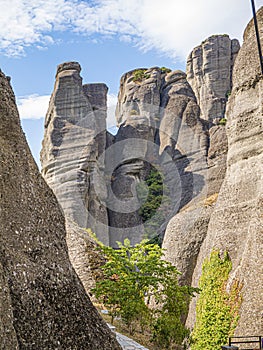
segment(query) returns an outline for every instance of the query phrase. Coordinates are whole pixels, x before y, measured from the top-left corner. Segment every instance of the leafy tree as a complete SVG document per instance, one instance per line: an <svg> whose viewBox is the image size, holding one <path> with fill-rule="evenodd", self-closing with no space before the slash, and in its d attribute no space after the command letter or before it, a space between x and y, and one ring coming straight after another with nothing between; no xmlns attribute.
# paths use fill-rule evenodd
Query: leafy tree
<svg viewBox="0 0 263 350"><path fill-rule="evenodd" d="M139 215L141 216L144 223L146 233L148 238L152 238L156 236L156 232L165 221L170 210L170 201L168 195L167 197L168 192L167 188L164 183L163 176L160 171L156 168L152 167L149 174L144 181L137 185L137 192L138 198L142 204L139 210Z"/></svg>
<svg viewBox="0 0 263 350"><path fill-rule="evenodd" d="M150 244L145 240L138 244L132 247L129 240L125 239L124 244L118 243L119 249L116 250L110 247L105 246L100 243L100 248L106 257L107 261L103 267L104 275L104 279L97 282L96 286L93 290L97 298L107 306L113 321L114 317L119 316L123 322L127 325L131 334L135 330L136 324L140 324L142 330L147 326L152 329L153 335L153 341L157 344L163 343L164 348L168 349L171 344L180 343L188 333L183 323L183 318L186 311L190 296L194 290L188 287L180 287L177 282L178 274L178 270L167 261L163 260L164 251L157 244ZM153 302L156 307L151 307Z"/></svg>
<svg viewBox="0 0 263 350"><path fill-rule="evenodd" d="M196 314L196 323L192 335L192 341L191 350L212 350L221 349L221 345L227 343L227 338L233 334L236 327L239 316L238 314L242 299L241 294L241 285L235 280L228 292L226 289L226 285L229 274L232 268L232 264L227 252L221 260L218 250L211 253L210 259L206 259L203 264L202 271L202 275L199 282L199 286L201 290L199 299L197 303Z"/></svg>

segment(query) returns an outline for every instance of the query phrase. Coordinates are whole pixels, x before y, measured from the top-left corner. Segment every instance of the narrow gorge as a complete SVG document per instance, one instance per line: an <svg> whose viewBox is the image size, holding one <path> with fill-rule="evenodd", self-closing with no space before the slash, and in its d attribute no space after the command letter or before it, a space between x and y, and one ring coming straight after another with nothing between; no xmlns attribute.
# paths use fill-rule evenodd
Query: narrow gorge
<svg viewBox="0 0 263 350"><path fill-rule="evenodd" d="M0 70L0 229L0 327L1 349L120 349L118 343L92 304L89 297L101 258L96 249L96 241L91 232L104 244L115 248L127 237L133 246L145 239L160 244L165 250L165 258L180 270L179 284L198 287L203 264L215 249L222 257L226 251L233 265L225 287L227 291L236 283L241 286L242 298L235 335L263 335L262 285L263 267L263 158L263 77L261 73L253 21L245 28L243 45L226 35L214 35L206 39L189 54L185 72L164 67L138 68L123 74L121 78L116 111L117 134L113 136L107 129L107 85L103 83L83 84L80 63L72 61L58 64L54 86L45 120L45 128L41 154L42 176L38 171L21 128L14 95L8 78ZM196 320L196 298L192 298L185 324L192 330ZM257 13L261 39L263 43L263 6Z"/></svg>
<svg viewBox="0 0 263 350"><path fill-rule="evenodd" d="M262 82L253 27L250 22L245 31L242 49L236 39L231 40L227 35L214 35L205 40L190 53L187 62L186 73L178 70L172 71L166 67L138 68L121 76L116 115L118 131L114 137L106 129L106 101L107 87L103 84L82 84L79 63L70 62L59 65L55 85L46 119L45 134L41 156L44 177L57 196L68 221L84 228L90 228L103 243L116 247L116 242L129 238L133 245L145 238L161 243L166 250L166 259L174 264L181 272L180 283L198 285L203 261L215 248L221 252L228 251L234 265L228 283L238 280L243 286L243 299L237 333L249 332L258 333L262 326L262 309L258 300L262 300L261 284L256 277L262 275L262 195ZM147 212L147 220L141 215L151 197L148 186L152 171L162 175L162 198L157 207ZM83 235L79 249L70 241L69 245L79 252L72 258L83 275L82 264L77 262L88 254L83 249L85 242ZM190 307L187 323L191 329L195 321L195 298ZM259 23L262 27L262 8L259 12ZM78 230L74 233L78 238Z"/></svg>

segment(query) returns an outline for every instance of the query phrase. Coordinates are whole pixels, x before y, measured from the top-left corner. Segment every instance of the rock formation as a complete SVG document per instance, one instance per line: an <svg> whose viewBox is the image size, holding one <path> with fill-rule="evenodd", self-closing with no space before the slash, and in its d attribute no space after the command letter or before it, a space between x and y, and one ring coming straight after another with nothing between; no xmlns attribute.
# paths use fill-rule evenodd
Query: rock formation
<svg viewBox="0 0 263 350"><path fill-rule="evenodd" d="M1 71L0 76L0 250L0 348L5 350L24 349L91 349L121 349L114 337L91 303L80 281L70 263L65 238L66 234L63 214L54 195L41 176L31 154L20 126L19 118L15 102L15 98L7 77Z"/></svg>
<svg viewBox="0 0 263 350"><path fill-rule="evenodd" d="M236 335L261 334L263 330L262 319L262 284L260 278L263 273L262 251L263 247L262 233L262 174L263 170L262 163L263 138L262 131L262 110L263 84L258 55L254 29L251 21L246 30L244 36L244 43L236 58L232 76L232 89L226 109L226 135L221 124L214 126L209 130L210 138L210 146L208 152L208 175L207 179L208 193L207 198L197 207L187 207L182 209L169 223L165 234L164 245L167 249L167 258L171 261L183 272L182 281L198 286L203 260L208 257L213 249L218 249L222 252L228 251L233 265L227 288L235 281L239 281L242 286L243 299L240 311L240 318L236 331ZM200 74L195 78L193 69L189 79L199 100L203 116L207 115L207 121L213 109L202 106L202 100L194 86L194 82L200 79ZM192 328L195 318L195 300L190 306L187 324ZM263 7L258 13L259 26L263 28ZM228 161L225 167L225 157ZM201 87L201 91L207 87Z"/></svg>
<svg viewBox="0 0 263 350"><path fill-rule="evenodd" d="M236 335L251 334L261 334L263 330L262 313L262 302L263 294L261 277L263 273L263 261L262 257L263 241L262 219L263 209L263 184L262 180L263 166L263 124L262 120L263 112L263 79L261 74L254 27L251 20L244 33L244 43L237 57L233 73L233 89L227 107L227 129L228 147L226 176L220 190L216 207L211 216L207 235L201 248L193 276L193 283L196 284L200 275L202 262L210 253L214 247L223 251L228 251L232 260L233 266L229 281L229 285L235 280L240 281L242 285L243 302L240 311L240 319L236 331ZM263 28L263 7L258 13L259 28ZM188 321L192 324L193 318L191 313Z"/></svg>
<svg viewBox="0 0 263 350"><path fill-rule="evenodd" d="M215 119L224 117L227 98L232 88L232 70L235 59L240 47L239 42L235 39L231 40L228 35L214 35L203 41L201 45L193 49L187 60L187 79L192 87L201 110L201 117L206 120L211 122Z"/></svg>
<svg viewBox="0 0 263 350"><path fill-rule="evenodd" d="M138 189L145 184L152 168L158 169L162 174L165 189L170 202L170 208L163 223L158 228L159 236L165 231L163 246L166 250L166 259L174 263L181 272L180 282L196 285L200 276L202 263L214 247L229 251L233 264L233 270L229 283L236 278L243 283L244 301L241 308L241 316L237 332L247 329L253 333L259 325L259 304L256 300L260 285L255 286L256 274L260 276L262 264L256 266L262 242L259 234L262 203L261 183L262 163L262 82L260 75L252 24L248 25L245 34L245 42L240 51L239 43L225 35L212 36L192 51L188 59L186 73L157 67L137 69L124 74L121 79L116 115L119 131L115 137L105 131L106 105L106 87L102 84L82 86L78 63L67 63L59 66L55 85L46 119L46 131L42 152L43 174L58 197L66 215L82 227L91 227L101 239L113 246L128 237L133 245L141 240L154 218L144 222L139 209L147 198L147 194L141 201ZM194 320L194 305L192 303L187 323L192 327ZM246 322L247 314L253 324L250 328ZM262 8L259 12L259 23L262 27ZM73 249L74 237L69 245ZM249 274L249 268L256 272ZM67 191L66 182L70 184Z"/></svg>

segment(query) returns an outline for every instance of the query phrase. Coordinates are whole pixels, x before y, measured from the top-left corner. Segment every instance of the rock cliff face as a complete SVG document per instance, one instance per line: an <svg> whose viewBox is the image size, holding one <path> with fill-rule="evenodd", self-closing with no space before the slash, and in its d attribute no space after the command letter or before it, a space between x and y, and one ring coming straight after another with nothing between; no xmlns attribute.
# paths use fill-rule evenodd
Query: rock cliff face
<svg viewBox="0 0 263 350"><path fill-rule="evenodd" d="M201 272L202 264L205 258L210 256L212 249L218 249L222 252L228 251L233 264L233 268L228 283L228 289L235 279L242 284L243 301L241 306L239 323L235 335L254 334L262 334L262 284L259 277L263 272L262 268L263 264L262 255L263 244L262 217L262 175L263 171L262 162L263 139L262 108L262 79L253 24L249 23L244 35L244 43L237 56L232 75L232 90L227 104L226 113L227 120L226 129L221 125L216 125L209 129L210 143L207 160L207 198L196 206L191 203L180 211L169 223L164 238L164 246L167 250L167 258L171 261L183 272L181 280L197 287ZM191 69L190 82L200 102L203 117L208 120L214 107L210 103L213 99L209 101L210 107L202 105L202 98L193 84L204 75L197 69L198 77L194 76L195 69ZM195 320L195 300L191 303L187 323L191 328ZM198 53L204 56L200 47L190 57L188 65L193 66L193 57ZM263 8L258 13L259 26L263 28ZM205 84L198 90L203 91L207 85Z"/></svg>
<svg viewBox="0 0 263 350"><path fill-rule="evenodd" d="M231 40L227 35L216 35L208 38L199 46L193 49L187 60L187 79L192 87L201 110L201 117L206 120L211 122L215 119L224 117L227 98L232 88L232 76L233 64L240 47L239 42L235 39Z"/></svg>
<svg viewBox="0 0 263 350"><path fill-rule="evenodd" d="M5 350L24 349L120 349L112 334L91 303L82 285L69 261L65 237L66 235L64 218L56 198L39 173L36 165L31 155L23 133L21 129L14 96L8 79L0 72L0 233L0 348Z"/></svg>
<svg viewBox="0 0 263 350"><path fill-rule="evenodd" d="M262 256L263 242L262 218L263 208L263 184L262 180L263 168L263 125L262 121L263 113L263 80L260 70L256 41L253 23L250 22L244 33L244 43L237 57L233 74L233 89L227 107L226 115L228 119L227 124L228 151L227 158L227 169L224 181L220 190L217 204L209 222L208 232L200 251L193 276L193 283L196 284L200 276L202 262L210 253L214 247L223 251L228 250L233 263L233 267L229 281L229 285L236 279L242 283L243 300L240 312L240 319L236 331L237 335L250 334L261 334L263 330L262 313L262 302L263 294L261 278L263 274L263 260ZM263 7L258 13L259 28L263 28ZM190 323L194 320L191 313L189 319Z"/></svg>
<svg viewBox="0 0 263 350"><path fill-rule="evenodd" d="M139 184L144 182L147 177L147 167L153 167L162 173L166 190L170 203L170 211L166 213L166 222L173 213L194 197L199 196L203 188L206 169L206 156L208 145L206 126L199 117L200 110L193 92L186 78L186 74L181 71L171 71L165 68L154 67L150 69L138 69L127 73L121 78L121 82L116 115L120 128L115 140L115 147L119 149L118 154L119 163L114 182L114 187L122 192L122 196L127 199L127 188L135 188ZM142 224L138 211L131 216L132 209L127 216L133 220L132 224L121 213L121 205L119 210L109 217L119 224L119 228L123 223L134 227L139 232L143 233L155 220L155 216ZM139 209L141 203L138 203L137 193L131 191L130 197L134 198L133 207ZM162 235L163 225L159 230L159 234Z"/></svg>
<svg viewBox="0 0 263 350"><path fill-rule="evenodd" d="M103 84L92 84L82 85L82 80L80 76L81 66L76 62L68 62L58 66L55 84L45 122L45 132L41 154L42 172L45 179L54 192L64 212L67 223L67 240L70 258L87 292L95 281L90 268L90 261L96 253L95 244L82 228L90 228L104 244L109 244L108 223L108 215L104 202L107 196L107 190L104 178L104 154L106 143L106 134L107 86ZM87 247L95 247L87 251Z"/></svg>

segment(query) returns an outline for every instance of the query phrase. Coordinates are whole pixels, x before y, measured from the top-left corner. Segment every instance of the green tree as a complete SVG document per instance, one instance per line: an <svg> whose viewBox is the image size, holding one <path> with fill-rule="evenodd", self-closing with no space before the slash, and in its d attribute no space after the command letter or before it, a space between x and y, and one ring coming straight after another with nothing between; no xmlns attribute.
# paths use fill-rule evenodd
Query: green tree
<svg viewBox="0 0 263 350"><path fill-rule="evenodd" d="M226 285L229 274L232 268L232 264L227 252L221 260L218 250L211 253L210 259L206 259L203 264L202 271L202 275L199 282L199 286L201 291L196 310L196 323L192 335L192 341L191 350L212 350L221 349L221 346L227 343L227 338L233 334L236 327L239 316L238 314L242 299L241 294L241 285L235 280L228 292L226 289Z"/></svg>
<svg viewBox="0 0 263 350"><path fill-rule="evenodd" d="M156 344L163 343L164 349L169 348L170 344L181 342L188 333L183 323L183 316L186 311L189 299L193 289L186 287L180 287L177 281L178 273L177 269L168 262L163 259L164 251L156 244L150 244L145 240L138 244L132 247L129 240L125 239L124 244L118 243L119 247L117 250L100 244L100 248L106 257L107 261L103 267L104 275L104 279L97 282L96 286L93 291L98 299L108 308L113 321L114 317L119 316L129 329L131 334L135 329L136 325L139 324L142 330L147 326L153 331L153 340ZM168 330L164 335L165 323L169 321ZM155 303L155 308L149 305Z"/></svg>
<svg viewBox="0 0 263 350"><path fill-rule="evenodd" d="M149 173L144 182L141 182L137 187L137 194L138 198L142 204L139 210L139 214L144 222L145 230L147 237L151 239L151 238L156 237L156 232L165 221L170 210L170 200L168 196L168 190L163 181L163 176L160 171L156 168L152 167Z"/></svg>

